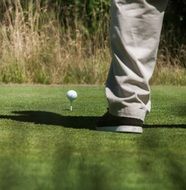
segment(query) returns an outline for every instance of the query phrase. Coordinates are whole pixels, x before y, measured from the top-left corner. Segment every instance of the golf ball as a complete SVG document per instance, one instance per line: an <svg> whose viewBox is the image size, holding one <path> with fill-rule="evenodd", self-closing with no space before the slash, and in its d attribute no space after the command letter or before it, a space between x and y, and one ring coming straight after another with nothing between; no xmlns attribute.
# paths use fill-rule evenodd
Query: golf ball
<svg viewBox="0 0 186 190"><path fill-rule="evenodd" d="M66 95L67 95L67 98L71 101L75 100L77 97L77 92L74 90L69 90Z"/></svg>

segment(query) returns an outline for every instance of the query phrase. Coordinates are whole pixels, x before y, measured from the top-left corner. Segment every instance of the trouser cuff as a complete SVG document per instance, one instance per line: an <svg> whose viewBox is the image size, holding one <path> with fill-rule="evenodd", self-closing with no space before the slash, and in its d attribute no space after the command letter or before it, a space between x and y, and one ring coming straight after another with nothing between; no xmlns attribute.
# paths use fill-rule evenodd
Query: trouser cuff
<svg viewBox="0 0 186 190"><path fill-rule="evenodd" d="M126 117L139 119L143 121L145 120L145 117L147 113L147 111L142 109L136 109L132 107L133 108L129 107L125 107L125 108L118 110L117 110L110 108L109 109L110 114L121 117Z"/></svg>

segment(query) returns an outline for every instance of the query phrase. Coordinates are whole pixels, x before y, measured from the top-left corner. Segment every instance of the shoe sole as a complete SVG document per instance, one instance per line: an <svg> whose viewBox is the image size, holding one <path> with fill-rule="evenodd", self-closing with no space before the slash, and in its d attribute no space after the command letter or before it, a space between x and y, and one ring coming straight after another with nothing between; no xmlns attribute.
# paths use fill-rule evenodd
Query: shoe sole
<svg viewBox="0 0 186 190"><path fill-rule="evenodd" d="M143 133L143 128L138 126L133 126L122 125L118 126L108 126L100 127L96 127L96 130L101 131L117 132L130 133Z"/></svg>

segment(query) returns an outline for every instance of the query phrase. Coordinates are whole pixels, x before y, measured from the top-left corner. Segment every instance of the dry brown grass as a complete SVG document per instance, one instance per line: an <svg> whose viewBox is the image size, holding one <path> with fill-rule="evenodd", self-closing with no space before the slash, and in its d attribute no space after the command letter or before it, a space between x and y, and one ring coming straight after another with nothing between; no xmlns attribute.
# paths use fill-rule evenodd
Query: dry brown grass
<svg viewBox="0 0 186 190"><path fill-rule="evenodd" d="M92 37L85 35L86 31L83 32L81 22L79 21L72 27L68 27L64 29L55 13L46 7L41 7L40 0L35 1L35 5L31 0L26 9L21 6L20 0L9 0L9 5L6 9L3 19L0 24L0 81L6 83L10 82L19 83L30 83L61 84L65 83L92 84L103 84L106 78L111 59L107 40L100 38L100 33ZM180 47L179 54L172 56L170 52L170 48L166 48L166 44L164 43L161 48L159 55L159 63L152 81L154 84L162 82L161 78L165 79L165 75L171 77L166 81L173 83L186 84L185 74L185 70L178 66L174 67L170 66L173 62L176 65L181 65L180 62L185 62L186 48L185 46ZM177 74L170 75L170 71L174 70L175 68ZM164 67L162 66L166 64L169 66ZM172 81L177 80L177 82Z"/></svg>
<svg viewBox="0 0 186 190"><path fill-rule="evenodd" d="M91 40L87 39L83 39L83 36L78 28L70 28L64 31L53 12L48 13L47 7L40 7L39 1L37 1L36 9L33 12L33 4L31 1L26 11L21 7L20 0L16 0L6 11L3 21L0 26L0 63L1 81L6 82L17 82L19 83L24 82L47 83L102 83L105 79L107 68L109 61L109 54L106 48L102 49L96 49Z"/></svg>

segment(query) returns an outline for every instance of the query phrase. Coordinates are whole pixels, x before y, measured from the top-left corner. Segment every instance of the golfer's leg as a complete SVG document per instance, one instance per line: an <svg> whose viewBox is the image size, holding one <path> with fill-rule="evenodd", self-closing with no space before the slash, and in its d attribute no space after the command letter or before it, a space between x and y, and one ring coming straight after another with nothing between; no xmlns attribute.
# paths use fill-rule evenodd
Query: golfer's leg
<svg viewBox="0 0 186 190"><path fill-rule="evenodd" d="M150 111L151 108L149 80L152 76L156 61L158 47L164 12L167 4L167 0L112 0L111 11L111 29L110 34L112 54L113 57L106 85L106 94L109 104L109 110L112 115L135 118L144 120L146 113Z"/></svg>

